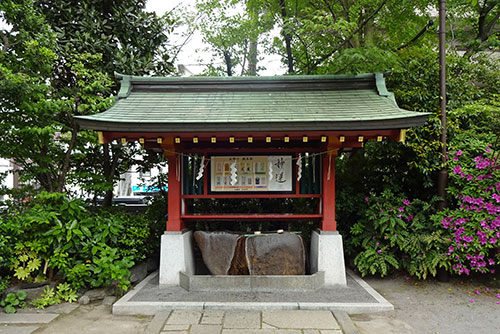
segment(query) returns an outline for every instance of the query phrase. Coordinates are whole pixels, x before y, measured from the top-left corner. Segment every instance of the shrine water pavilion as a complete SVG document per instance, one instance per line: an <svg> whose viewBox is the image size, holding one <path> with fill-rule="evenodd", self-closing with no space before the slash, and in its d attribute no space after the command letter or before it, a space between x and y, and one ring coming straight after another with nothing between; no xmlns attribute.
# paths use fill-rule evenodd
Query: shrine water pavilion
<svg viewBox="0 0 500 334"><path fill-rule="evenodd" d="M95 115L75 117L81 127L98 131L100 143L138 141L147 149L162 151L168 161L168 218L161 244L159 284L179 285L180 272L194 274L192 231L186 228L188 221L315 221L318 228L312 233L309 263L311 273L324 272L324 285L346 284L342 237L337 231L335 216L335 159L340 152L362 147L368 140L379 141L390 139L404 142L407 128L423 125L429 114L409 111L399 108L392 93L387 91L384 76L380 73L351 76L286 76L264 77L144 77L120 75L121 87L114 104L109 110ZM316 212L307 214L290 212L268 213L218 213L190 212L186 201L197 199L222 199L226 198L316 198L318 203Z"/></svg>

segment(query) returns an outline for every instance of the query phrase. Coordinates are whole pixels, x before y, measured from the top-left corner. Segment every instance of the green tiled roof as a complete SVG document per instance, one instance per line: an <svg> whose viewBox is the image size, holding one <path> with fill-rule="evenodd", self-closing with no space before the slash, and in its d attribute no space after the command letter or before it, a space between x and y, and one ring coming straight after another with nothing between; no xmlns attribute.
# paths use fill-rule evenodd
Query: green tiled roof
<svg viewBox="0 0 500 334"><path fill-rule="evenodd" d="M174 77L170 78L150 77L139 77L119 75L122 81L121 88L116 101L109 110L95 115L75 117L82 127L103 131L166 132L173 131L177 132L214 131L333 130L401 129L424 124L429 113L420 113L399 109L392 94L387 91L382 73L352 76L287 76L265 77Z"/></svg>

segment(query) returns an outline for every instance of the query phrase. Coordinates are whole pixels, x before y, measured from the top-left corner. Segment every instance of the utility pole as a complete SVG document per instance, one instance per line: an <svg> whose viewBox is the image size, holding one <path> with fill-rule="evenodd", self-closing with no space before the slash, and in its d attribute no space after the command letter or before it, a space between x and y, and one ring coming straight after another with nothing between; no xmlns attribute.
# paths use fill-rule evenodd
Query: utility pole
<svg viewBox="0 0 500 334"><path fill-rule="evenodd" d="M439 203L439 209L447 208L446 193L445 189L446 189L448 182L448 174L446 166L447 158L447 135L446 112L446 107L447 103L446 96L446 0L439 0L439 51L440 73L440 94L441 98L440 102L441 118L441 125L442 131L440 140L441 142L442 167L438 176L438 195L443 199Z"/></svg>

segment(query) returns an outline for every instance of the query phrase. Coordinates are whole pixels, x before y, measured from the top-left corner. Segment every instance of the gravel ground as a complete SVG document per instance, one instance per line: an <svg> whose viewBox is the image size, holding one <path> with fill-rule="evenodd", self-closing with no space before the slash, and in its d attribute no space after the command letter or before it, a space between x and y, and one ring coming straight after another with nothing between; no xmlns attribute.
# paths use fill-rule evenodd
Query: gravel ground
<svg viewBox="0 0 500 334"><path fill-rule="evenodd" d="M372 314L352 315L351 317L362 333L371 334L386 334L395 333L402 334L411 333L434 334L459 334L463 333L472 334L500 334L500 302L496 295L500 292L499 288L491 288L487 292L487 286L477 283L453 279L449 282L444 283L433 280L421 281L402 276L389 278L380 279L374 278L365 278L366 282L370 285L394 305L395 311L382 314Z"/></svg>

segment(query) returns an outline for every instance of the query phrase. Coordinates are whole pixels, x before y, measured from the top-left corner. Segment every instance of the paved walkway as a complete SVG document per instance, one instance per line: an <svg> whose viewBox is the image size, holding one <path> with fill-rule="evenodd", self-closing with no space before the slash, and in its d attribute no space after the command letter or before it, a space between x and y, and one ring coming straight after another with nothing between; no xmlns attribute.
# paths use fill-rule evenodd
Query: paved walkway
<svg viewBox="0 0 500 334"><path fill-rule="evenodd" d="M194 310L175 310L161 312L156 315L145 332L149 334L165 333L200 334L342 334L343 332L332 312L328 311L271 310L267 311L233 311L211 310L198 311Z"/></svg>
<svg viewBox="0 0 500 334"><path fill-rule="evenodd" d="M0 334L77 334L136 334L140 333L151 334L259 334L358 334L347 314L340 312L301 310L265 310L261 311L227 310L168 310L158 312L154 317L148 316L135 316L113 315L111 311L111 306L98 301L87 305L64 304L41 311L37 310L22 310L18 314L10 314L0 313Z"/></svg>

